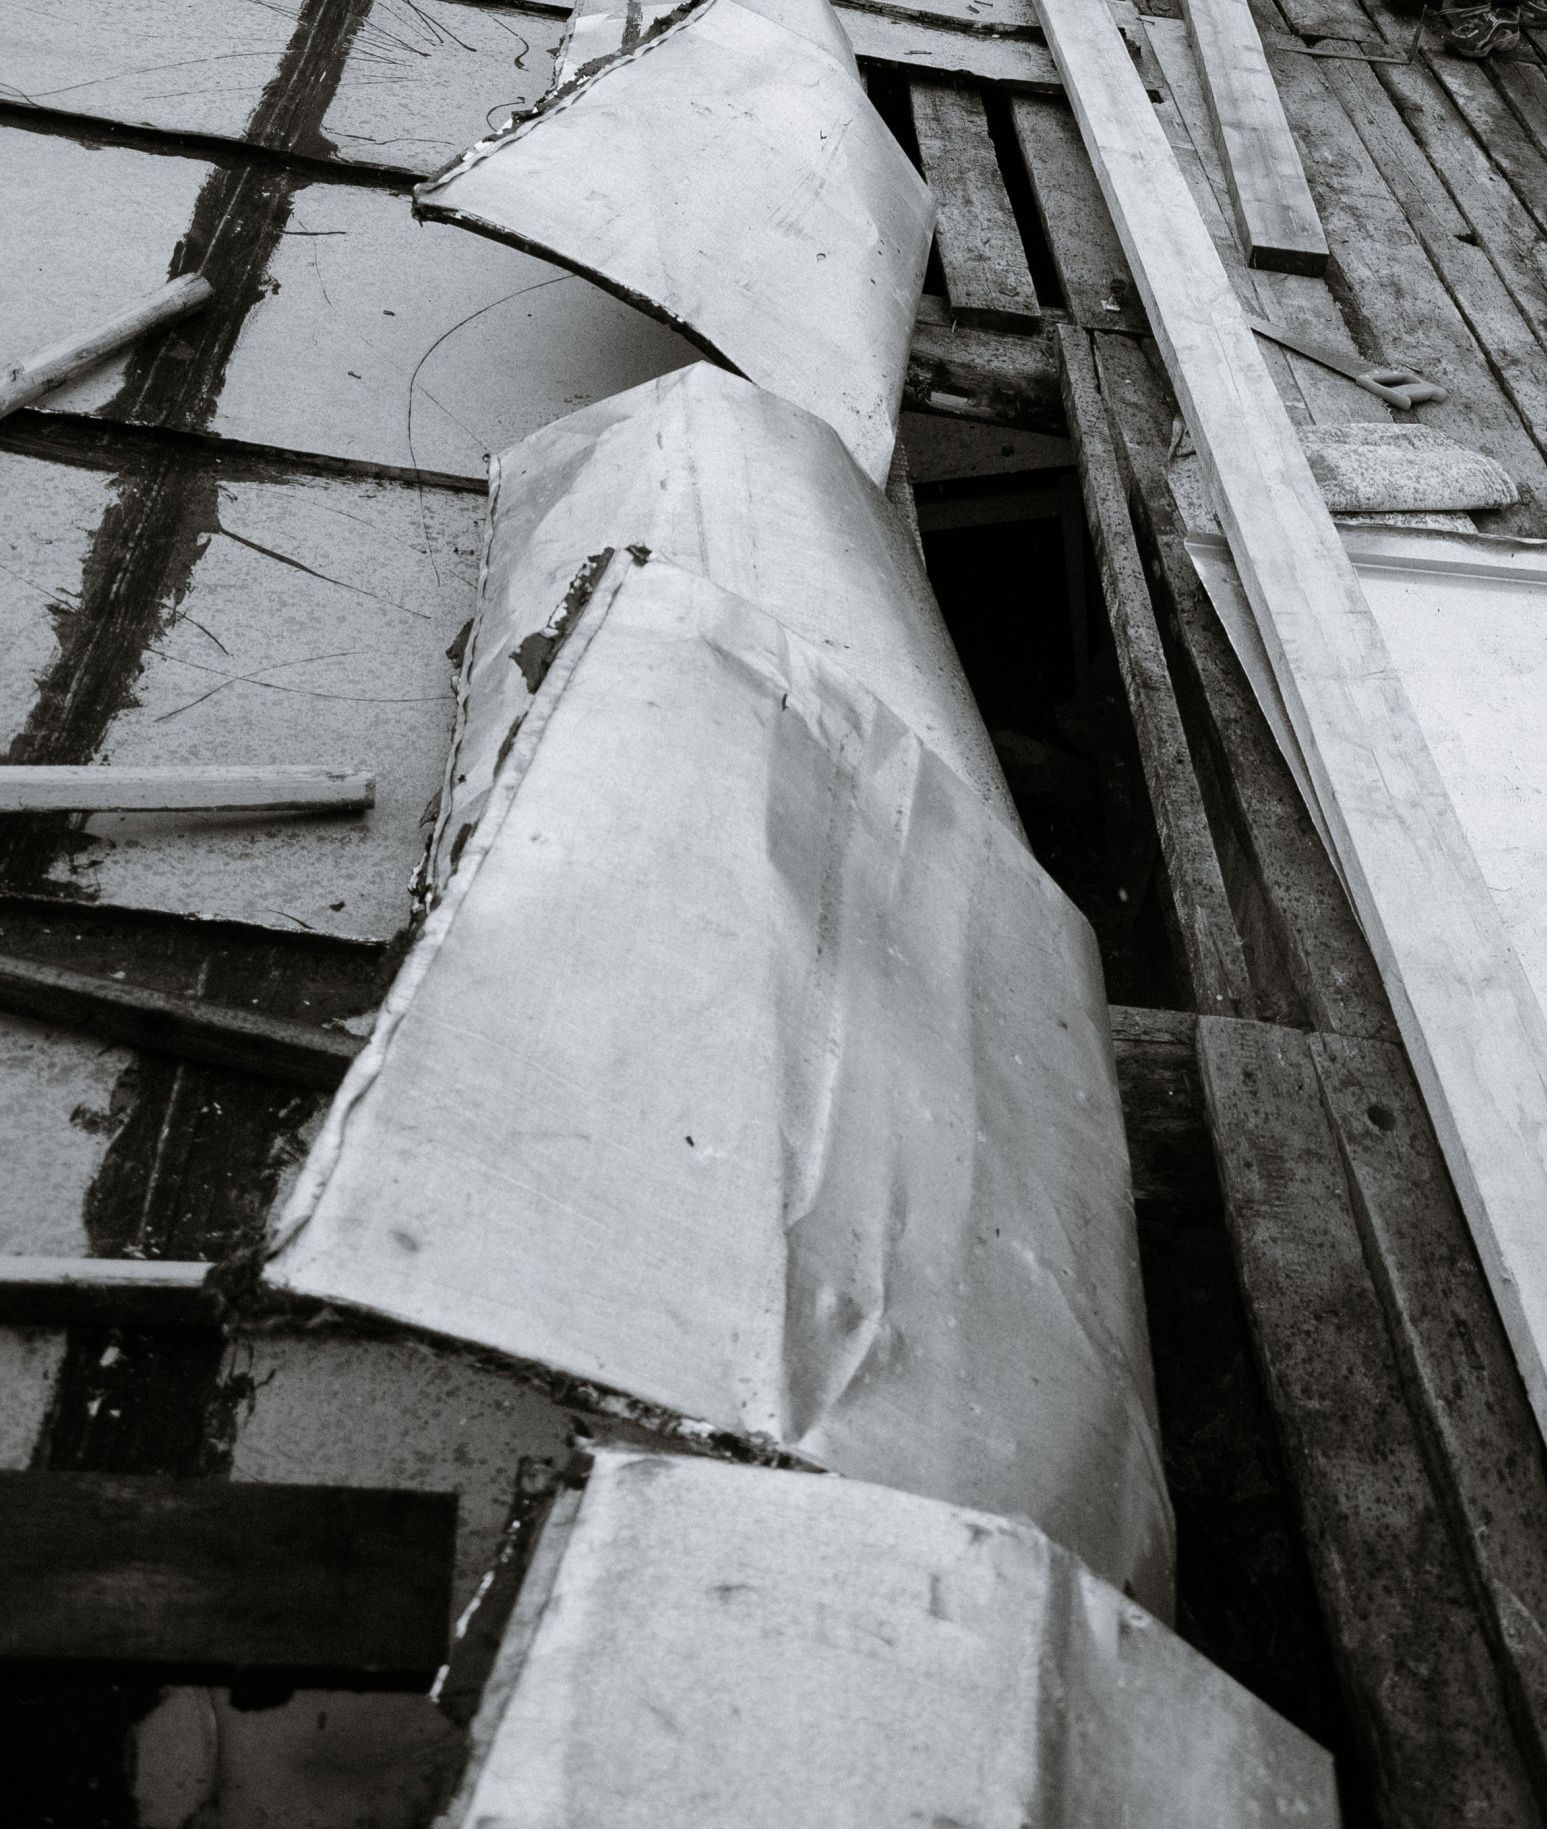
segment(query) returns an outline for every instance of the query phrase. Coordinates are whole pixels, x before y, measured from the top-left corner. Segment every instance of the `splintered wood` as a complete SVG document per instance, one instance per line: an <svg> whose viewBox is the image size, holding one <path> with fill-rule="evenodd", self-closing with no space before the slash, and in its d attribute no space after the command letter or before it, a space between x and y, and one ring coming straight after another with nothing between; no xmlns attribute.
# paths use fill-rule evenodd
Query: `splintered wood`
<svg viewBox="0 0 1547 1829"><path fill-rule="evenodd" d="M1187 23L1196 50L1208 103L1223 155L1240 232L1250 266L1307 274L1321 274L1328 260L1328 247L1265 52L1247 0L1184 0Z"/></svg>

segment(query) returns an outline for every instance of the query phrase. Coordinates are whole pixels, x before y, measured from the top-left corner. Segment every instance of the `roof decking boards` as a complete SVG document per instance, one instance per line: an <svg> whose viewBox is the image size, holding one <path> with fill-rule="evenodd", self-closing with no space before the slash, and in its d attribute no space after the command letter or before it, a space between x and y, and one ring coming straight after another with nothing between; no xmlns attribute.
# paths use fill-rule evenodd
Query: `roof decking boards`
<svg viewBox="0 0 1547 1829"><path fill-rule="evenodd" d="M1105 12L1073 0L1042 0L1044 24L1165 362L1210 478L1230 544L1354 901L1376 954L1540 1421L1547 1418L1547 1022L1517 960L1309 467L1173 156Z"/></svg>

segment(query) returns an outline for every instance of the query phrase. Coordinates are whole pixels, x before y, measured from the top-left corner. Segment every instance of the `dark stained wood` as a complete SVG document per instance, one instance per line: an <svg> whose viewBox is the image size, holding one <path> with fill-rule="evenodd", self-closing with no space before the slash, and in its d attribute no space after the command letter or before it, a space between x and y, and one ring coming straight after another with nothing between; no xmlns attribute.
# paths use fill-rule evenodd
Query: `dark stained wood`
<svg viewBox="0 0 1547 1829"><path fill-rule="evenodd" d="M993 329L1016 329L1037 324L1041 311L1018 226L999 164L981 94L974 85L920 78L909 83L911 111L923 172L937 203L936 242L953 316L963 324Z"/></svg>
<svg viewBox="0 0 1547 1829"><path fill-rule="evenodd" d="M1500 1827L1541 1822L1463 1567L1434 1495L1362 1250L1336 1142L1324 1114L1308 1039L1296 1031L1222 1018L1202 1018L1199 1025L1199 1062L1235 1255L1257 1349L1300 1505L1314 1576L1329 1620L1344 1694L1374 1777L1381 1816L1390 1829L1448 1829L1469 1819Z"/></svg>
<svg viewBox="0 0 1547 1829"><path fill-rule="evenodd" d="M1072 114L1064 99L1020 96L1011 99L1012 125L1030 176L1039 213L1071 320L1086 327L1142 332L1147 327L1143 309Z"/></svg>
<svg viewBox="0 0 1547 1829"><path fill-rule="evenodd" d="M1110 1018L1136 1200L1205 1205L1218 1199L1213 1159L1204 1115L1196 1057L1196 1015L1111 1005Z"/></svg>
<svg viewBox="0 0 1547 1829"><path fill-rule="evenodd" d="M1163 586L1175 635L1172 657L1184 718L1191 726L1206 801L1219 816L1210 819L1262 1016L1274 1014L1340 1033L1396 1040L1396 1030L1372 958L1331 864L1182 542L1182 529L1164 479L1173 408L1169 396L1138 343L1124 336L1096 338L1097 366L1130 489L1143 504L1154 560L1152 582Z"/></svg>
<svg viewBox="0 0 1547 1829"><path fill-rule="evenodd" d="M364 1043L345 1032L205 1002L198 998L151 990L132 983L0 956L0 1010L85 1031L119 1043L249 1072L290 1084L324 1090L334 1089Z"/></svg>
<svg viewBox="0 0 1547 1829"><path fill-rule="evenodd" d="M0 1472L0 1666L9 1677L46 1671L81 1679L119 1673L168 1682L222 1683L261 1677L266 1684L425 1690L447 1656L457 1501L455 1494L254 1484L147 1476Z"/></svg>
<svg viewBox="0 0 1547 1829"><path fill-rule="evenodd" d="M1412 1073L1401 1050L1388 1045L1315 1034L1309 1042L1321 1093L1342 1153L1368 1265L1382 1302L1413 1412L1421 1421L1437 1490L1450 1505L1456 1538L1469 1554L1521 1739L1541 1785L1547 1778L1547 1517L1547 1461L1528 1401Z"/></svg>
<svg viewBox="0 0 1547 1829"><path fill-rule="evenodd" d="M17 1256L0 1255L0 1324L14 1326L108 1325L113 1326L169 1325L218 1326L220 1318L220 1299L206 1281L213 1265L199 1261Z"/></svg>
<svg viewBox="0 0 1547 1829"><path fill-rule="evenodd" d="M945 414L990 423L1009 425L1062 436L1065 428L1059 390L1056 354L1046 329L1035 335L1015 336L928 321L922 314L915 330L905 382L903 404L906 409Z"/></svg>
<svg viewBox="0 0 1547 1829"><path fill-rule="evenodd" d="M1227 895L1176 700L1120 478L1106 408L1100 392L1088 332L1064 324L1057 333L1065 411L1076 450L1081 484L1117 661L1127 697L1161 847L1171 926L1178 942L1196 1008L1214 1014L1251 1015L1254 1010L1249 974Z"/></svg>

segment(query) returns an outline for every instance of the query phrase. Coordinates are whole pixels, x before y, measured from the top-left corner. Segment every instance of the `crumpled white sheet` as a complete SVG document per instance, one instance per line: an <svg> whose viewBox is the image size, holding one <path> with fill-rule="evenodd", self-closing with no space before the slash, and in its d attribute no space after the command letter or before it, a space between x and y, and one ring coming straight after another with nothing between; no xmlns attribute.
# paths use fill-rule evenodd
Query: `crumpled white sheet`
<svg viewBox="0 0 1547 1829"><path fill-rule="evenodd" d="M822 650L698 575L623 552L608 563L549 666L449 885L400 974L371 1043L347 1078L282 1223L269 1281L487 1346L851 1475L1004 1514L1028 1514L1097 1570L1164 1612L1169 1604L1171 1526L1159 1462L1126 1156L1098 959L1089 930L1010 827L887 706Z"/></svg>
<svg viewBox="0 0 1547 1829"><path fill-rule="evenodd" d="M895 513L823 421L720 369L699 363L594 404L529 436L492 462L489 525L475 621L464 654L457 720L427 875L438 895L486 800L502 744L530 701L568 587L588 557L612 545L640 544L758 605L795 632L817 643L887 703L1018 831L1019 824L1000 768L912 541Z"/></svg>
<svg viewBox="0 0 1547 1829"><path fill-rule="evenodd" d="M474 1728L468 1776L439 1829L792 1829L796 1825L922 1825L1022 1829L1337 1829L1331 1757L1161 1625L1032 1528L860 1484L696 1460L611 1452L598 1455L584 1494L546 1529Z"/></svg>
<svg viewBox="0 0 1547 1829"><path fill-rule="evenodd" d="M892 454L911 337L934 227L934 199L864 94L851 51L827 0L700 0L559 88L415 192L415 213L476 229L570 267L673 325L717 360L832 424L871 480L884 484ZM618 34L606 15L577 23L577 53L594 27L609 46Z"/></svg>

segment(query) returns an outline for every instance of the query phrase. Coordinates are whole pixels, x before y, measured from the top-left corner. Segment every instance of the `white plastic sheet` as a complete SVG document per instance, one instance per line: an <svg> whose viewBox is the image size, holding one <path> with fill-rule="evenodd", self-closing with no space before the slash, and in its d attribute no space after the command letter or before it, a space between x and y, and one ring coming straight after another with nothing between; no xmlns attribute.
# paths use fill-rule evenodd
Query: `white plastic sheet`
<svg viewBox="0 0 1547 1829"><path fill-rule="evenodd" d="M872 481L884 483L892 451L910 341L933 229L934 205L927 188L868 101L828 0L701 0L561 88L415 193L417 213L478 229L571 267L666 320L718 360L831 423ZM601 42L612 42L612 17L600 14ZM594 18L583 14L576 32L587 33Z"/></svg>
<svg viewBox="0 0 1547 1829"><path fill-rule="evenodd" d="M1022 1513L1159 1610L1169 1605L1170 1519L1161 1479L1125 1151L1098 961L1089 930L1009 827L886 706L817 647L697 575L622 552L606 567L513 737L493 794L334 1108L284 1221L270 1281L471 1341L851 1475L1003 1513Z"/></svg>
<svg viewBox="0 0 1547 1829"><path fill-rule="evenodd" d="M440 1829L792 1829L796 1824L856 1829L908 1824L1037 1829L1335 1829L1338 1817L1329 1755L1033 1528L851 1482L683 1459L601 1454L567 1533L558 1518L545 1534L474 1729L470 1774Z"/></svg>
<svg viewBox="0 0 1547 1829"><path fill-rule="evenodd" d="M442 891L456 855L486 801L500 750L530 702L530 688L555 637L549 619L587 558L609 547L640 545L756 603L791 630L820 646L881 698L1005 819L1020 829L1004 779L913 544L894 511L823 421L720 369L701 363L594 404L535 433L492 463L489 535L480 581L479 611L465 650L457 719L429 870L433 890Z"/></svg>

